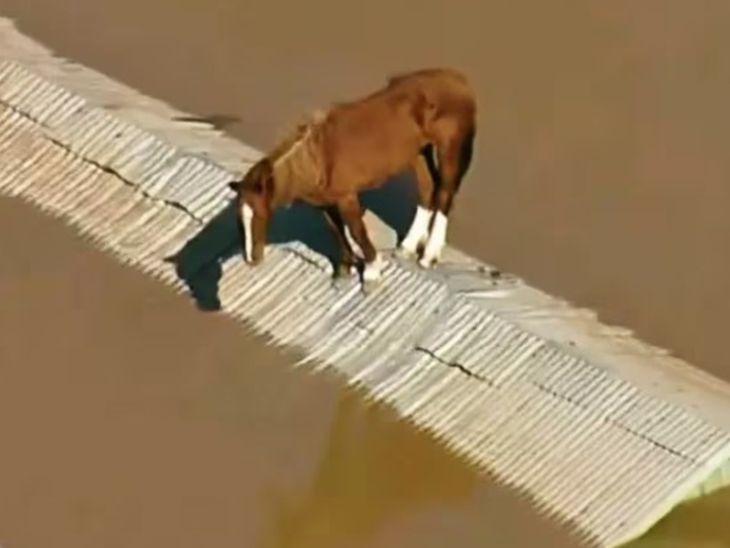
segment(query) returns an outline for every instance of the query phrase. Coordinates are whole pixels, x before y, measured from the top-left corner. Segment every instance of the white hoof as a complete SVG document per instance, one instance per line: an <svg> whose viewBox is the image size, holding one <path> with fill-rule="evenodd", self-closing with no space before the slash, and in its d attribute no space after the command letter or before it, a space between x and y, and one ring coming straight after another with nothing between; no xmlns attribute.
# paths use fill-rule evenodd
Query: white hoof
<svg viewBox="0 0 730 548"><path fill-rule="evenodd" d="M407 247L399 246L395 251L394 255L399 258L409 260L415 258L417 255L417 251Z"/></svg>
<svg viewBox="0 0 730 548"><path fill-rule="evenodd" d="M382 277L382 271L374 267L367 265L363 272L363 282L379 282Z"/></svg>
<svg viewBox="0 0 730 548"><path fill-rule="evenodd" d="M367 284L375 284L381 281L382 275L382 271L384 266L384 262L378 254L375 259L371 262L365 264L363 272L363 282Z"/></svg>
<svg viewBox="0 0 730 548"><path fill-rule="evenodd" d="M446 216L441 212L437 212L435 218L431 232L425 247L423 255L419 263L422 267L427 268L439 260L446 243L446 235L448 220Z"/></svg>
<svg viewBox="0 0 730 548"><path fill-rule="evenodd" d="M436 261L437 263L437 259L424 256L419 260L419 262L418 263L420 267L424 269L429 269Z"/></svg>
<svg viewBox="0 0 730 548"><path fill-rule="evenodd" d="M413 257L417 255L418 248L427 242L429 225L432 215L431 211L421 206L418 206L411 226L406 236L401 243L399 247L400 254L405 257Z"/></svg>

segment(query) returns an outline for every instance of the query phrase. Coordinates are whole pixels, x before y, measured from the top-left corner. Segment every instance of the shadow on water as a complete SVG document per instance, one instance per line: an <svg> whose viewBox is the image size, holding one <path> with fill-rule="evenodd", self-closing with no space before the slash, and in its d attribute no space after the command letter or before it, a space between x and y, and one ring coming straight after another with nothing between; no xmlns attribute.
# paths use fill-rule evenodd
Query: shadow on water
<svg viewBox="0 0 730 548"><path fill-rule="evenodd" d="M198 307L205 311L218 311L221 306L218 294L218 288L222 273L222 265L228 260L242 254L234 203L230 202L174 255L165 260L174 264L179 278L184 281ZM339 250L320 210L303 202L296 202L289 207L278 209L274 214L269 227L268 244L280 244L299 241L318 253L328 258L333 265L339 260ZM404 237L415 211L416 189L412 173L406 172L392 178L380 188L363 192L361 196L362 206L376 215L396 232L399 241Z"/></svg>

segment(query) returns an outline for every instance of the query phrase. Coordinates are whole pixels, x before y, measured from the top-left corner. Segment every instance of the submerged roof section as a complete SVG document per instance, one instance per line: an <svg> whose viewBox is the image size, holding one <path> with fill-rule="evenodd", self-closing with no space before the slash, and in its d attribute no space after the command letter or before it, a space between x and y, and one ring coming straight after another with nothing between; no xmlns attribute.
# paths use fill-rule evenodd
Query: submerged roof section
<svg viewBox="0 0 730 548"><path fill-rule="evenodd" d="M350 383L364 388L369 397L390 403L405 417L498 479L526 493L539 509L571 525L587 542L613 546L642 533L682 499L727 484L730 459L730 388L728 384L635 339L627 331L599 324L594 315L548 295L511 276L494 276L490 267L450 247L445 264L430 272L390 258L383 285L366 298L355 281L336 288L330 283L328 259L301 242L272 244L265 263L253 270L238 259L227 181L248 169L261 154L206 125L185 122L186 115L91 70L53 56L48 50L17 32L11 22L0 19L0 193L21 196L73 224L98 245L174 287L241 320L277 344L298 347L305 356L300 364L335 369ZM381 248L393 247L394 232L372 215L367 220ZM176 254L175 265L164 259Z"/></svg>

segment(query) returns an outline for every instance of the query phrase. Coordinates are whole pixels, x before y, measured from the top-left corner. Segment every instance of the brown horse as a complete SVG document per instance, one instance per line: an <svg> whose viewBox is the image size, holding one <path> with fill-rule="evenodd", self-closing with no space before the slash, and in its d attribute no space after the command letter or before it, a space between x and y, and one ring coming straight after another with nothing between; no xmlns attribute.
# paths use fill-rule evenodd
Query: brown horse
<svg viewBox="0 0 730 548"><path fill-rule="evenodd" d="M393 77L385 87L357 101L336 105L300 124L292 134L252 167L241 180L229 184L237 194L237 211L245 261L256 265L263 258L268 222L275 208L300 200L321 208L340 246L342 259L335 275L350 274L355 263L354 243L364 261L363 278L366 285L380 280L383 264L367 233L358 196L360 191L381 186L391 177L409 168L414 171L418 185L419 203L411 227L399 247L402 254L414 257L423 246L420 264L426 268L438 260L446 240L447 220L456 193L471 161L476 125L476 104L474 94L466 78L452 69L426 69Z"/></svg>

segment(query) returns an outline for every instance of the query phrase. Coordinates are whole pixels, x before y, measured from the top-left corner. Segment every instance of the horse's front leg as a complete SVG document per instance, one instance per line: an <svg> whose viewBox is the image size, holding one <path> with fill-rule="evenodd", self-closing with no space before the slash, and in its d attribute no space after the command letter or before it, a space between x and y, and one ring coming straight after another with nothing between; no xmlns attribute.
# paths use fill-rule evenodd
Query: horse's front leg
<svg viewBox="0 0 730 548"><path fill-rule="evenodd" d="M355 256L349 241L347 237L345 225L339 211L336 207L327 207L323 209L324 217L334 236L339 246L340 252L339 261L335 269L334 278L346 278L353 274L355 270Z"/></svg>
<svg viewBox="0 0 730 548"><path fill-rule="evenodd" d="M384 263L369 238L363 218L363 212L358 198L356 194L352 194L337 202L337 207L343 220L356 244L360 247L364 259L363 280L366 289L368 289L376 284L381 280Z"/></svg>

